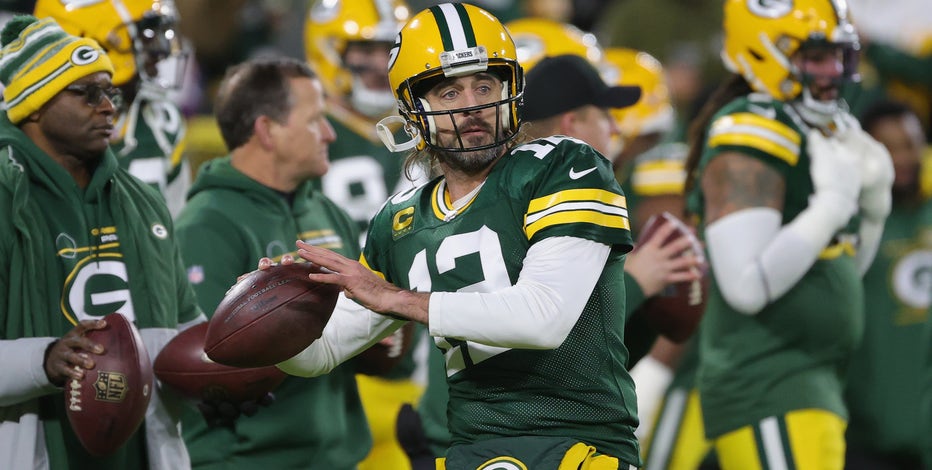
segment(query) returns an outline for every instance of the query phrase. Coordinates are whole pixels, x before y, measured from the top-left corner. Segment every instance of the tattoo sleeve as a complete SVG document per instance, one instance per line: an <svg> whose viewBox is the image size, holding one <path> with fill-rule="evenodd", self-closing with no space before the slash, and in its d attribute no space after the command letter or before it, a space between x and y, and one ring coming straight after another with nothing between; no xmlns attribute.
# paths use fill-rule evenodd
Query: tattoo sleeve
<svg viewBox="0 0 932 470"><path fill-rule="evenodd" d="M780 173L760 160L738 152L727 152L717 156L709 162L703 174L701 183L705 200L705 223L709 224L720 218L743 209L758 207L767 207L782 211L785 192L785 181Z"/></svg>

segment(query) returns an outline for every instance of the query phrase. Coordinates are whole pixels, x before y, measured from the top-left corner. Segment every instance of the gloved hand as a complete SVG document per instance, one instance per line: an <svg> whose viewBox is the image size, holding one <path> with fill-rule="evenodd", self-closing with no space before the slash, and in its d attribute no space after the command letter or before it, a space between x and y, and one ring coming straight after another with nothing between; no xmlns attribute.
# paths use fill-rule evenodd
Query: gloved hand
<svg viewBox="0 0 932 470"><path fill-rule="evenodd" d="M834 217L831 222L836 229L843 227L858 209L858 201L861 190L861 164L859 156L844 142L836 136L825 137L819 129L812 129L807 136L807 149L811 160L810 173L815 191L810 200L810 204L819 204L831 209L827 213Z"/></svg>
<svg viewBox="0 0 932 470"><path fill-rule="evenodd" d="M248 416L254 416L262 406L270 406L275 400L273 393L268 393L258 400L249 400L237 403L228 400L216 399L206 399L197 403L197 407L207 423L209 427L227 427L232 428L237 420L243 415Z"/></svg>
<svg viewBox="0 0 932 470"><path fill-rule="evenodd" d="M857 120L849 114L844 114L841 119L845 122L844 128L839 132L838 137L849 150L858 156L862 180L859 198L859 206L861 215L865 218L875 222L883 222L890 212L892 203L891 189L895 176L895 172L891 157L887 149L861 128Z"/></svg>

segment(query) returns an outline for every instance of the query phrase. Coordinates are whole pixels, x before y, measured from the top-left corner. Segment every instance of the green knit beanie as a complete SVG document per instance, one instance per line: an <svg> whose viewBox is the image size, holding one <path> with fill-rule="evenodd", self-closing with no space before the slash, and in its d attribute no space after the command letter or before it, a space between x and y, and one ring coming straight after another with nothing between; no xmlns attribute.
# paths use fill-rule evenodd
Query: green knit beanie
<svg viewBox="0 0 932 470"><path fill-rule="evenodd" d="M70 35L64 32L56 22L50 18L40 20L28 14L11 19L0 34L0 81L6 86L3 91L4 107L10 120L15 125L40 108L64 88L81 78L97 72L104 71L113 74L113 67L107 55L94 40Z"/></svg>

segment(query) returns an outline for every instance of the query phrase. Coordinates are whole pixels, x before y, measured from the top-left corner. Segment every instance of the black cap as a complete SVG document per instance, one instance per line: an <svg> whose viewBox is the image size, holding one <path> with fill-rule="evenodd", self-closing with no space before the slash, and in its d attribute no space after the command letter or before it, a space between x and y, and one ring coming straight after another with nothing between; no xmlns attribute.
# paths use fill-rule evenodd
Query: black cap
<svg viewBox="0 0 932 470"><path fill-rule="evenodd" d="M592 105L602 108L622 108L635 104L641 96L640 86L608 86L601 77L597 69L584 58L576 55L562 55L544 58L527 73L522 115L524 120L531 121L548 118L586 105Z"/></svg>

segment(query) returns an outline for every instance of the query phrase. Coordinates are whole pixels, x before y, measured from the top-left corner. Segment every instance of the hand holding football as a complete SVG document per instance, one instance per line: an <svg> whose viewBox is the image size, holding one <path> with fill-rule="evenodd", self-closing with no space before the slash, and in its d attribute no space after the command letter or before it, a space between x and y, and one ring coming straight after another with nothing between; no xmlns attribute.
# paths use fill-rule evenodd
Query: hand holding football
<svg viewBox="0 0 932 470"><path fill-rule="evenodd" d="M309 263L297 263L285 265L277 265L266 269L254 271L241 279L230 289L215 311L207 330L204 349L210 359L222 364L238 367L260 367L274 365L292 357L303 350L320 336L334 309L340 291L339 287L312 281L307 276L313 272L321 272L319 266Z"/></svg>
<svg viewBox="0 0 932 470"><path fill-rule="evenodd" d="M86 371L82 380L71 379L66 382L64 391L66 411L71 426L79 440L89 453L96 456L107 455L123 445L132 435L143 421L153 390L153 373L150 360L139 334L134 325L121 314L115 313L105 316L106 325L103 329L86 331L86 336L104 347L105 353L93 357L95 367Z"/></svg>
<svg viewBox="0 0 932 470"><path fill-rule="evenodd" d="M643 244L652 238L661 226L671 223L675 228L662 244L665 245L682 237L688 237L690 247L679 256L692 255L700 258L700 269L701 277L692 281L669 284L658 294L647 299L640 309L646 317L649 325L661 334L676 342L682 342L690 337L701 319L705 306L708 283L707 269L705 265L702 245L689 226L668 212L663 212L648 219L644 226L638 239L638 245Z"/></svg>

